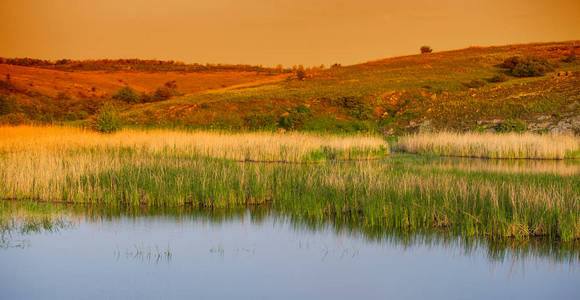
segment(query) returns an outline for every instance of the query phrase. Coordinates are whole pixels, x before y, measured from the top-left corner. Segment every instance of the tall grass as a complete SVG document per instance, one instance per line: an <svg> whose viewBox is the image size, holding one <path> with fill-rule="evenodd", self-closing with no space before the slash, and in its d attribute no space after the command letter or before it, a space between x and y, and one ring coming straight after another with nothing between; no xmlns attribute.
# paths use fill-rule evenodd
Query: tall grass
<svg viewBox="0 0 580 300"><path fill-rule="evenodd" d="M529 159L553 159L580 158L580 139L571 135L540 135L528 133L520 134L513 133L507 134L479 133L460 133L442 132L433 134L420 134L410 135L400 139L396 146L397 150L412 153L432 155L486 158Z"/></svg>
<svg viewBox="0 0 580 300"><path fill-rule="evenodd" d="M382 138L374 136L340 136L299 133L242 133L238 134L200 131L192 132L161 130L123 130L115 134L105 135L77 128L61 127L47 127L20 126L16 127L0 127L0 153L37 153L25 155L45 155L66 152L98 149L110 151L118 151L129 148L150 153L171 153L175 155L193 155L243 161L288 162L312 162L328 160L367 159L380 157L388 154L388 147Z"/></svg>
<svg viewBox="0 0 580 300"><path fill-rule="evenodd" d="M39 128L18 128L29 131L35 142L17 137L2 139L0 159L0 199L29 199L137 207L171 207L188 205L193 207L218 208L268 204L289 215L316 219L349 217L366 226L407 231L419 231L442 228L468 236L485 236L491 238L545 236L551 239L568 241L580 238L580 177L547 173L505 173L454 169L446 170L428 165L390 161L333 161L323 164L262 164L234 162L223 158L237 158L234 143L226 139L249 140L247 136L207 133L172 133L155 131L150 134L126 131L112 136L104 136L67 129L51 128L46 130L65 130L70 135L41 135ZM273 147L266 143L257 144L272 150L260 150L279 158L300 158L308 152L298 148L303 143L288 140ZM194 138L207 137L208 144L196 142ZM350 143L338 143L344 138L331 137L340 147ZM355 145L365 144L366 138L355 139ZM316 136L295 135L312 141ZM298 149L288 152L281 144ZM255 149L259 146L248 144L245 149ZM15 134L8 129L5 137ZM259 133L250 137L264 137ZM316 146L324 145L319 141Z"/></svg>

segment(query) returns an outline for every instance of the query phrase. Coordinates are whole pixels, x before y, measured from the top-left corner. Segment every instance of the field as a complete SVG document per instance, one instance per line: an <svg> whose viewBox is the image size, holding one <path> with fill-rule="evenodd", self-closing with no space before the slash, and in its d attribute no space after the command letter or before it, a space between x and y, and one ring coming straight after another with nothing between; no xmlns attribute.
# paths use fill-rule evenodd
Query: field
<svg viewBox="0 0 580 300"><path fill-rule="evenodd" d="M388 153L384 139L368 136L326 136L299 134L227 134L206 132L136 131L126 130L109 136L72 128L3 127L0 145L0 194L4 200L12 199L134 207L173 207L190 206L211 209L266 205L291 216L313 219L352 219L368 228L376 227L408 231L443 230L463 235L498 239L509 238L524 239L539 236L552 240L570 241L580 238L580 177L574 164L568 166L569 172L552 172L548 166L531 173L523 166L510 171L510 165L496 169L466 168L438 163L427 157ZM302 162L298 164L278 163L262 163L266 161ZM380 160L366 160L370 158L384 158Z"/></svg>

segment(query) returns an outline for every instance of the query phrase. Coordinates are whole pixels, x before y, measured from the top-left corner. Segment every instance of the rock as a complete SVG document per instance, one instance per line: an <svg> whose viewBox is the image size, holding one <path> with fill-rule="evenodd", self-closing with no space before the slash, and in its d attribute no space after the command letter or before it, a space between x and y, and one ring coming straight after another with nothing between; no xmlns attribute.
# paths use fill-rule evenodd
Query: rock
<svg viewBox="0 0 580 300"><path fill-rule="evenodd" d="M541 115L543 116L540 116L536 119L539 121L541 121L546 120L551 118L552 117L545 115Z"/></svg>

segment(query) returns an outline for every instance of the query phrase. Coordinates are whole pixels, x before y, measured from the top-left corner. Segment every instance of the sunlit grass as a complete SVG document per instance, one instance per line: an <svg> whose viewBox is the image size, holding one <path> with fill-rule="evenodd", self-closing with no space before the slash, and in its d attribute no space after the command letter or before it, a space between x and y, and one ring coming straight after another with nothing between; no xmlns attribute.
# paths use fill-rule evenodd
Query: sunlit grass
<svg viewBox="0 0 580 300"><path fill-rule="evenodd" d="M77 128L63 127L44 127L20 126L18 127L0 127L0 153L20 153L25 152L29 155L43 155L91 149L118 151L126 148L151 153L168 153L230 159L240 161L284 162L312 162L328 160L369 159L380 157L389 153L386 143L382 138L374 136L338 136L301 133L228 133L196 131L192 132L161 130L123 130L115 134L105 135Z"/></svg>
<svg viewBox="0 0 580 300"><path fill-rule="evenodd" d="M515 133L505 134L481 133L462 133L440 132L442 133L409 135L400 139L396 147L400 151L425 155L448 156L511 159L553 159L580 158L580 139L571 135L541 135L529 133L519 134Z"/></svg>

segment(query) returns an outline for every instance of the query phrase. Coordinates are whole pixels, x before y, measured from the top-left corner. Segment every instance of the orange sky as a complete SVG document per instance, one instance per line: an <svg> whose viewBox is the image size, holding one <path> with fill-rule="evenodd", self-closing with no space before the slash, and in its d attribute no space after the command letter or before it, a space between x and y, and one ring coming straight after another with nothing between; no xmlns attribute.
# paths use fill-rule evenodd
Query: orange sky
<svg viewBox="0 0 580 300"><path fill-rule="evenodd" d="M313 65L338 63L349 64L392 56L416 53L422 44L429 44L436 50L463 48L474 45L494 45L540 41L580 40L580 0L489 0L481 1L457 0L185 0L0 0L0 57L30 57L51 59L68 58L78 59L95 58L148 58L181 60L186 62L237 63L290 66L296 64Z"/></svg>

